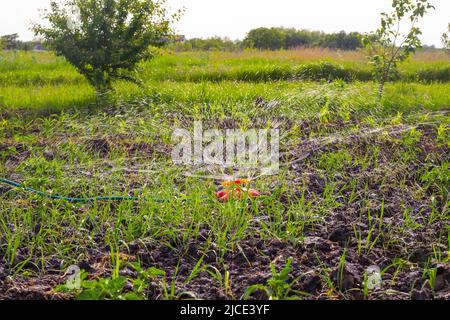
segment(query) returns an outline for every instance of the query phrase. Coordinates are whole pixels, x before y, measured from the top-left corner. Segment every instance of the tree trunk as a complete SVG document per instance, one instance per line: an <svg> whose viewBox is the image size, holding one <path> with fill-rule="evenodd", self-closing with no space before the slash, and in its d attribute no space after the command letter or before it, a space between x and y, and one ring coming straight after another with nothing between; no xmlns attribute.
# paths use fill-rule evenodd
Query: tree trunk
<svg viewBox="0 0 450 320"><path fill-rule="evenodd" d="M379 98L382 98L383 93L384 89L385 81L386 83L386 77L385 79L384 75L380 81L379 89L378 94L379 94Z"/></svg>
<svg viewBox="0 0 450 320"><path fill-rule="evenodd" d="M379 98L382 98L383 93L385 84L389 76L389 74L391 67L391 63L390 61L386 67L385 71L382 76L380 80L380 84L378 94L379 94Z"/></svg>

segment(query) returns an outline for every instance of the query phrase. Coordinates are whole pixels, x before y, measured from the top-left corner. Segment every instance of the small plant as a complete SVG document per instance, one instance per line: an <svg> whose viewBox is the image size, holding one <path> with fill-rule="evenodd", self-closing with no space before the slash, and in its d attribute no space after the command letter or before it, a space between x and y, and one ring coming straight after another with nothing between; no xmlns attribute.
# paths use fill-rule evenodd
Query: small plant
<svg viewBox="0 0 450 320"><path fill-rule="evenodd" d="M370 283L368 273L367 271L364 272L363 283L363 291L364 299L367 299L369 295L369 289Z"/></svg>
<svg viewBox="0 0 450 320"><path fill-rule="evenodd" d="M401 112L397 112L396 116L391 119L390 123L393 125L398 125L402 124L402 120L403 114Z"/></svg>
<svg viewBox="0 0 450 320"><path fill-rule="evenodd" d="M361 255L363 247L363 242L365 243L364 248L364 254L369 255L372 250L375 246L382 235L383 219L385 207L384 198L381 203L380 208L379 214L375 215L377 219L373 219L370 208L368 209L367 214L368 224L367 226L368 232L364 242L363 239L363 233L361 230L357 230L355 225L353 227L354 235L357 242L357 249L358 255Z"/></svg>
<svg viewBox="0 0 450 320"><path fill-rule="evenodd" d="M444 48L445 49L446 49L449 54L450 52L450 24L449 22L447 32L443 33L442 36L442 41Z"/></svg>
<svg viewBox="0 0 450 320"><path fill-rule="evenodd" d="M345 247L343 252L341 256L340 256L338 269L337 278L338 287L340 291L342 291L344 287L344 282L346 258L347 252L347 247Z"/></svg>
<svg viewBox="0 0 450 320"><path fill-rule="evenodd" d="M292 258L289 258L286 263L285 267L279 272L276 271L275 266L271 263L272 276L265 285L261 284L252 285L246 289L242 298L246 300L256 291L261 291L271 300L281 300L298 299L299 297L295 295L291 295L291 293L300 294L306 294L292 289L293 284L298 280L295 280L289 283L289 275L292 271Z"/></svg>
<svg viewBox="0 0 450 320"><path fill-rule="evenodd" d="M319 161L319 168L326 170L336 171L343 170L344 168L352 163L352 157L350 153L345 150L341 151L340 151L332 153L327 153L322 155Z"/></svg>
<svg viewBox="0 0 450 320"><path fill-rule="evenodd" d="M440 144L446 145L450 147L450 129L447 125L443 124L440 124L437 128L437 142Z"/></svg>
<svg viewBox="0 0 450 320"><path fill-rule="evenodd" d="M139 298L136 294L132 293L124 293L124 289L127 282L127 278L119 276L121 277L109 278L103 278L96 280L84 280L82 283L82 290L77 297L78 300L139 300Z"/></svg>
<svg viewBox="0 0 450 320"><path fill-rule="evenodd" d="M117 267L113 272L112 276L107 278L102 278L95 280L87 280L87 272L81 271L80 275L80 283L79 288L75 288L70 283L58 286L56 291L65 292L69 292L75 294L77 300L143 300L148 298L148 290L152 280L159 280L163 290L166 296L167 290L164 271L153 267L146 269L142 269L140 263L137 262L128 264L138 273L136 279L130 279L119 275ZM128 283L131 286L127 287Z"/></svg>
<svg viewBox="0 0 450 320"><path fill-rule="evenodd" d="M398 64L407 60L416 49L421 47L421 43L419 36L423 33L417 26L420 19L430 10L435 8L426 0L392 0L393 13L381 13L381 27L373 34L363 37L362 42L365 47L369 49L369 57L374 69L374 76L379 82L379 88L378 92L380 99L383 94L385 83L396 73ZM409 21L408 32L403 35L402 30L406 21Z"/></svg>
<svg viewBox="0 0 450 320"><path fill-rule="evenodd" d="M326 124L330 122L331 120L331 114L329 108L329 99L327 98L325 103L322 107L319 112L319 118L321 123Z"/></svg>
<svg viewBox="0 0 450 320"><path fill-rule="evenodd" d="M448 194L450 191L450 162L444 162L439 166L433 167L433 168L423 173L421 177L421 181L428 187L434 187L443 192L443 194Z"/></svg>
<svg viewBox="0 0 450 320"><path fill-rule="evenodd" d="M234 297L231 286L230 275L228 270L225 270L224 274L222 276L222 274L216 267L212 266L209 267L204 270L213 278L217 281L219 285L222 289L225 294L226 295L231 298L234 299Z"/></svg>
<svg viewBox="0 0 450 320"><path fill-rule="evenodd" d="M433 290L434 290L436 282L437 272L437 268L432 266L431 265L430 260L428 259L423 270L422 274L422 278L426 279L430 288Z"/></svg>

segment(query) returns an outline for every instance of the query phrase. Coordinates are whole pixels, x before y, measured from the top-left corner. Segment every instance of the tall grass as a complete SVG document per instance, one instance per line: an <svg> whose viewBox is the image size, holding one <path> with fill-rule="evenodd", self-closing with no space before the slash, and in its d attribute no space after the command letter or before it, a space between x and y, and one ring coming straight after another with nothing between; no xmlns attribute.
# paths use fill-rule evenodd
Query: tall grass
<svg viewBox="0 0 450 320"><path fill-rule="evenodd" d="M367 81L372 80L371 70L361 52L348 52L332 51L324 49L303 49L299 50L270 51L216 52L189 52L159 56L149 62L142 63L140 77L143 81L190 81L194 82L211 81L234 81L257 82L286 80L293 81L303 80L308 81L334 80L338 79L346 81ZM0 53L0 87L13 86L77 85L86 83L81 75L63 59L56 57L51 52L36 53L14 52ZM401 66L396 80L412 82L450 82L450 58L444 54L430 53L419 53L416 57ZM429 61L425 58L429 55Z"/></svg>
<svg viewBox="0 0 450 320"><path fill-rule="evenodd" d="M91 87L85 84L75 85L48 85L27 87L21 86L12 86L0 87L0 112L7 113L22 111L26 113L32 113L45 114L59 112L69 109L80 109L88 107L95 99L95 90Z"/></svg>
<svg viewBox="0 0 450 320"><path fill-rule="evenodd" d="M371 74L362 54L358 52L341 52L322 49L304 49L272 52L250 51L232 53L228 52L188 52L158 56L152 61L141 64L142 71L139 76L144 82L142 87L124 83L116 83L116 95L119 100L130 101L138 99L156 103L183 103L189 106L196 104L205 104L221 106L239 105L243 102L251 103L259 97L267 100L288 101L298 101L298 97L308 100L305 90L318 90L326 96L322 89L321 83L344 80L349 85L337 84L343 87L342 92L355 92L366 97L369 92L375 91L374 85L370 82ZM7 113L25 110L32 113L44 113L59 112L66 109L82 109L95 101L95 93L80 74L62 58L56 57L50 52L3 52L0 56L0 112ZM426 53L422 53L402 67L400 78L411 82L410 86L399 82L390 84L383 104L388 105L422 105L438 107L450 105L448 98L450 75L450 64L444 57L430 54L431 63L423 61ZM377 101L365 98L366 105L373 105ZM425 83L442 82L441 84L425 85ZM405 90L411 90L406 95L401 94ZM352 96L352 104L356 101ZM315 86L311 81L318 82Z"/></svg>

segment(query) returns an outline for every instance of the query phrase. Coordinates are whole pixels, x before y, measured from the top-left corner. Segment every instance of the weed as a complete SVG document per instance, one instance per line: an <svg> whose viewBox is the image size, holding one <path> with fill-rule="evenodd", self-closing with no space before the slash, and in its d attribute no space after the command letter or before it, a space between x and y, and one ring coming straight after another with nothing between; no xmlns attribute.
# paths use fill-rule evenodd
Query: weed
<svg viewBox="0 0 450 320"><path fill-rule="evenodd" d="M297 280L291 281L290 283L290 277L289 275L292 270L292 258L289 258L284 266L279 273L277 272L274 265L271 263L272 276L267 282L266 284L259 284L253 285L247 288L242 298L246 300L250 298L256 291L262 291L266 295L269 300L278 300L293 299L297 299L300 297L292 294L305 294L301 292L291 288Z"/></svg>

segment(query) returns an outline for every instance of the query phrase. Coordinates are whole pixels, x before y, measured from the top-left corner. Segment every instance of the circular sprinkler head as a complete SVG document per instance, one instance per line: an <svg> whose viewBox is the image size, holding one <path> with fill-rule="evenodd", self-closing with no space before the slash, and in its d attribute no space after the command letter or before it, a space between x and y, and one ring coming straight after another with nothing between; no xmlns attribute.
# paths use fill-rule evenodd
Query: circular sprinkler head
<svg viewBox="0 0 450 320"><path fill-rule="evenodd" d="M244 187L253 181L249 179L236 179L234 180L224 181L221 185L226 188L216 193L216 196L220 202L226 202L231 199L236 200L241 200L244 194L248 194L248 197L255 198L261 196L261 193L257 190Z"/></svg>

